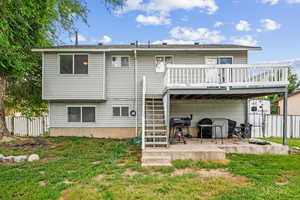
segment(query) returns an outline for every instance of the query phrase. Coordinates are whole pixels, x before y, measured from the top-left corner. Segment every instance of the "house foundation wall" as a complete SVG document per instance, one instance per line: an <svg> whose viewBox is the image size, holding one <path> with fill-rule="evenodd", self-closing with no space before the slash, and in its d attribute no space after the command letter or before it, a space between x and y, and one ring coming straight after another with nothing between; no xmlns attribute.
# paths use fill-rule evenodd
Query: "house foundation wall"
<svg viewBox="0 0 300 200"><path fill-rule="evenodd" d="M119 127L115 128L88 128L83 128L77 127L75 128L50 128L50 136L71 136L86 137L105 138L114 138L118 139L125 138L131 138L136 137L136 130L134 127L130 128L123 128Z"/></svg>

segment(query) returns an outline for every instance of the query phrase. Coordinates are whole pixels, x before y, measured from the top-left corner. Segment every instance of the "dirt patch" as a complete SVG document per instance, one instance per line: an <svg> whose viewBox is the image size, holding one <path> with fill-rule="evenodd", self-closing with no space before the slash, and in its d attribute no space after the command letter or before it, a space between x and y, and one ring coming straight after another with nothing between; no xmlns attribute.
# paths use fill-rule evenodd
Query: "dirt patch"
<svg viewBox="0 0 300 200"><path fill-rule="evenodd" d="M128 176L133 176L137 174L141 174L139 172L132 170L128 168L123 172L123 175Z"/></svg>
<svg viewBox="0 0 300 200"><path fill-rule="evenodd" d="M285 181L283 182L276 182L277 185L286 185L291 183L289 181Z"/></svg>
<svg viewBox="0 0 300 200"><path fill-rule="evenodd" d="M67 179L66 179L61 183L68 184L74 184L75 182L70 181Z"/></svg>
<svg viewBox="0 0 300 200"><path fill-rule="evenodd" d="M39 171L39 175L40 174L44 175L45 173L45 171Z"/></svg>
<svg viewBox="0 0 300 200"><path fill-rule="evenodd" d="M295 149L291 149L290 151L289 149L289 154L294 155L300 155L300 150Z"/></svg>
<svg viewBox="0 0 300 200"><path fill-rule="evenodd" d="M5 142L3 143L8 142L9 142L17 140L20 140L20 138L14 137L3 136L0 140L0 143Z"/></svg>
<svg viewBox="0 0 300 200"><path fill-rule="evenodd" d="M12 149L18 149L35 148L40 148L49 147L51 144L47 139L43 138L30 138L28 139L19 141L17 144L11 146Z"/></svg>
<svg viewBox="0 0 300 200"><path fill-rule="evenodd" d="M46 186L48 184L44 181L40 181L37 183L41 186Z"/></svg>
<svg viewBox="0 0 300 200"><path fill-rule="evenodd" d="M200 178L204 178L211 177L221 178L228 179L235 182L239 182L242 185L247 185L247 178L245 177L232 174L223 169L211 169L213 170L202 169L198 170L190 168L186 168L184 169L176 169L173 173L172 175L175 176L181 175L189 173L194 173L198 174Z"/></svg>
<svg viewBox="0 0 300 200"><path fill-rule="evenodd" d="M97 165L95 164L99 164L103 161L95 161L90 164L92 164Z"/></svg>
<svg viewBox="0 0 300 200"><path fill-rule="evenodd" d="M103 179L104 175L100 174L98 175L93 178L94 180L99 182L102 181L103 181Z"/></svg>
<svg viewBox="0 0 300 200"><path fill-rule="evenodd" d="M51 161L55 161L59 159L55 157L44 157L46 158L42 158L40 161L44 163L50 162Z"/></svg>

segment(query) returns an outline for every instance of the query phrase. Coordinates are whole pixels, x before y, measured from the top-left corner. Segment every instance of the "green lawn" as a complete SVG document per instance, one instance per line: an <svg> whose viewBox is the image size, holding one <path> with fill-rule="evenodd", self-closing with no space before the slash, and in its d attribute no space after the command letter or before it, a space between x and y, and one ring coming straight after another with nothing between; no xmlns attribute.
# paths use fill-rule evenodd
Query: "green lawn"
<svg viewBox="0 0 300 200"><path fill-rule="evenodd" d="M42 157L41 161L12 165L0 164L0 200L44 200L49 199L72 200L79 200L120 199L124 200L139 199L153 200L162 199L237 199L300 199L300 155L285 156L257 155L243 155L231 154L227 155L228 160L220 162L186 161L173 161L174 167L145 169L139 166L140 152L138 145L132 145L126 140L95 139L68 137L60 137L58 138L43 138L38 142L49 143L45 146L31 147L16 146L16 144L0 144L0 153L13 155L37 153Z"/></svg>
<svg viewBox="0 0 300 200"><path fill-rule="evenodd" d="M300 139L287 139L287 144L291 147L299 147L300 149ZM282 142L282 138L267 138L264 140L267 140L273 142L279 143L281 144Z"/></svg>

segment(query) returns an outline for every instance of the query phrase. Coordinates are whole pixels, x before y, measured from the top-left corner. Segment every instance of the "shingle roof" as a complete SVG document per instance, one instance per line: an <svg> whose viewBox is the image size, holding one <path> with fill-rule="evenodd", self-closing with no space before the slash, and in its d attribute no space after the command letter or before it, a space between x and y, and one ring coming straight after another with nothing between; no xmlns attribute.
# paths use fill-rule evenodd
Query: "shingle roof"
<svg viewBox="0 0 300 200"><path fill-rule="evenodd" d="M151 45L145 44L141 44L137 46L135 45L121 45L118 44L114 45L67 45L55 46L40 48L35 48L38 49L100 49L104 50L109 49L121 49L119 50L126 49L150 49L148 48L161 50L166 49L200 49L198 50L205 49L235 49L256 50L261 50L261 47L249 46L240 45L228 44L169 44L165 45L161 44L149 44Z"/></svg>

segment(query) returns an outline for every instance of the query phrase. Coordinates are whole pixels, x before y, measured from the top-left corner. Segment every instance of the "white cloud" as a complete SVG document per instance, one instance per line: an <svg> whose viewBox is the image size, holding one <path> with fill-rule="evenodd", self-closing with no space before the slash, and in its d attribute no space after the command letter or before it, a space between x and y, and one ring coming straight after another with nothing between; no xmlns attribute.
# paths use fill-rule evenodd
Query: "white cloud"
<svg viewBox="0 0 300 200"><path fill-rule="evenodd" d="M166 13L179 9L189 10L195 8L197 8L205 11L209 14L211 14L215 13L218 9L218 7L215 1L216 0L151 0L147 1L139 0L127 0L126 3L125 7L121 11L120 9L119 13L132 11L135 10L141 10L149 12L149 11L156 12L166 12Z"/></svg>
<svg viewBox="0 0 300 200"><path fill-rule="evenodd" d="M78 42L87 42L87 40L83 35L79 34L78 35ZM71 42L75 42L75 36L74 36L72 37L71 38Z"/></svg>
<svg viewBox="0 0 300 200"><path fill-rule="evenodd" d="M261 2L266 4L275 5L280 1L278 0L260 0Z"/></svg>
<svg viewBox="0 0 300 200"><path fill-rule="evenodd" d="M262 33L262 29L259 28L255 30L260 33L261 31Z"/></svg>
<svg viewBox="0 0 300 200"><path fill-rule="evenodd" d="M171 44L194 44L194 41L186 40L178 40L172 39L169 39L165 40L160 40L152 42L152 44L160 44L164 43Z"/></svg>
<svg viewBox="0 0 300 200"><path fill-rule="evenodd" d="M164 25L169 24L171 23L171 19L165 16L166 15L154 16L156 15L150 16L146 16L141 14L136 17L136 21L144 25Z"/></svg>
<svg viewBox="0 0 300 200"><path fill-rule="evenodd" d="M224 24L224 22L218 21L214 24L214 27L218 28L219 27L223 26Z"/></svg>
<svg viewBox="0 0 300 200"><path fill-rule="evenodd" d="M239 37L231 38L231 41L235 44L241 45L252 46L257 46L258 42L258 41L253 38L254 37L250 35L247 35Z"/></svg>
<svg viewBox="0 0 300 200"><path fill-rule="evenodd" d="M282 25L273 20L269 19L263 19L259 22L261 22L262 26L265 31L273 31L279 29L281 26Z"/></svg>
<svg viewBox="0 0 300 200"><path fill-rule="evenodd" d="M251 26L249 22L244 20L240 20L238 24L236 24L236 30L241 31L250 31L251 30Z"/></svg>
<svg viewBox="0 0 300 200"><path fill-rule="evenodd" d="M300 3L300 0L288 0L288 3L292 4L295 3Z"/></svg>
<svg viewBox="0 0 300 200"><path fill-rule="evenodd" d="M218 43L226 39L225 38L225 37L221 35L219 31L214 31L216 30L211 31L206 28L201 28L195 29L184 27L177 26L170 31L171 37L178 40L193 41L198 41L201 43Z"/></svg>
<svg viewBox="0 0 300 200"><path fill-rule="evenodd" d="M104 43L108 43L112 41L112 38L106 35L104 35L102 39L101 38L100 42L106 44Z"/></svg>

